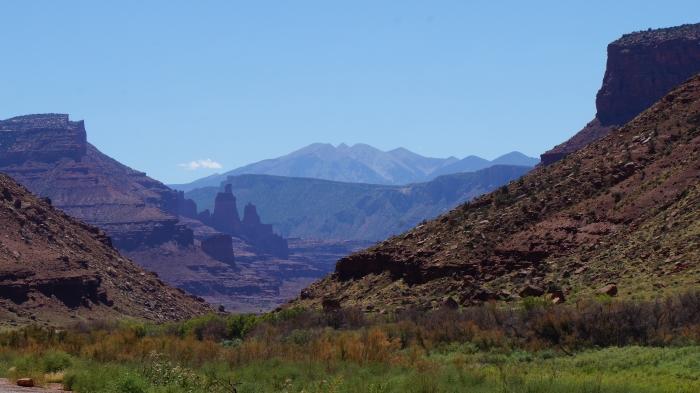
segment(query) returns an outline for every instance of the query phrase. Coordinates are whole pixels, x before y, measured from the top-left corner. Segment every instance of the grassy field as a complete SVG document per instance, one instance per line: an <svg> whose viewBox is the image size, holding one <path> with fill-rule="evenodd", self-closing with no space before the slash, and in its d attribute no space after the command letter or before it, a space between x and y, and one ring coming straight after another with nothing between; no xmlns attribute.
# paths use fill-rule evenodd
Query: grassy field
<svg viewBox="0 0 700 393"><path fill-rule="evenodd" d="M64 386L78 392L196 392L203 391L242 392L512 392L696 392L700 387L700 348L695 346L676 348L653 348L631 347L588 350L566 357L551 351L532 353L517 351L502 353L498 351L476 352L467 344L428 354L423 352L409 364L394 364L383 362L359 363L347 360L293 362L279 358L252 361L233 368L226 361L216 360L203 363L194 370L188 370L156 356L142 360L100 362L90 358L75 358L60 352L41 356L4 353L1 362L6 377L15 378L29 375L40 381L63 381ZM46 360L59 355L68 360L57 370L47 372ZM404 355L406 360L415 356L408 350Z"/></svg>
<svg viewBox="0 0 700 393"><path fill-rule="evenodd" d="M542 303L524 303L517 311L488 306L475 309L431 311L391 315L366 314L350 308L331 314L298 308L268 315L232 315L225 318L213 315L169 325L118 324L98 322L61 329L32 326L0 333L0 376L14 379L31 376L40 384L61 381L65 388L78 392L414 392L690 392L700 391L700 346L696 345L699 330L689 315L684 321L676 317L696 306L681 308L671 299L632 304L605 300L584 306L549 307ZM656 321L656 329L641 335L642 321L630 321L637 329L630 332L613 316L618 313L628 319L630 308L643 316L648 308ZM608 326L585 317L584 321L604 327L589 333L589 326L577 326L572 314L591 314L591 310L605 314Z"/></svg>

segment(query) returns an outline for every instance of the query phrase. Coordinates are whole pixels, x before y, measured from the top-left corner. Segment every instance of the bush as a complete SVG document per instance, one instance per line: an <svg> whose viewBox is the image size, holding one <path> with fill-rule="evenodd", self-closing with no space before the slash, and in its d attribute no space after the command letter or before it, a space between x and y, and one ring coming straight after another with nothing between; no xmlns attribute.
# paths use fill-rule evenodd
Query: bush
<svg viewBox="0 0 700 393"><path fill-rule="evenodd" d="M74 373L68 373L63 376L62 387L64 391L72 391L75 389L77 380L78 379L78 375Z"/></svg>
<svg viewBox="0 0 700 393"><path fill-rule="evenodd" d="M111 393L145 393L149 390L145 382L137 376L133 374L125 374L112 381L108 386L106 390Z"/></svg>
<svg viewBox="0 0 700 393"><path fill-rule="evenodd" d="M71 356L63 352L53 352L45 355L41 361L43 373L54 373L59 371L63 371L67 369L72 366Z"/></svg>

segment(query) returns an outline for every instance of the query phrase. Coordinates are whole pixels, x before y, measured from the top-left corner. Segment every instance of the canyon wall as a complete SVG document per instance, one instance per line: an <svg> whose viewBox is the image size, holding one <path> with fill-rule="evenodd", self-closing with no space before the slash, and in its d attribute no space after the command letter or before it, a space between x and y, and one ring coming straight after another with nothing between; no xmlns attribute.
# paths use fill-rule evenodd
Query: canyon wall
<svg viewBox="0 0 700 393"><path fill-rule="evenodd" d="M607 63L602 85L596 96L597 113L595 119L590 122L578 133L568 140L541 155L542 165L549 165L593 142L597 141L608 134L612 126L622 126L635 117L692 76L700 72L700 23L676 27L636 32L624 35L619 39L609 44L607 48Z"/></svg>
<svg viewBox="0 0 700 393"><path fill-rule="evenodd" d="M83 121L73 122L65 114L42 114L16 117L0 122L0 171L4 172L40 196L50 198L54 205L72 216L99 227L110 236L115 247L123 251L131 251L143 246L151 246L173 241L182 246L194 245L193 231L178 221L178 194L161 183L106 156L86 141L86 133Z"/></svg>

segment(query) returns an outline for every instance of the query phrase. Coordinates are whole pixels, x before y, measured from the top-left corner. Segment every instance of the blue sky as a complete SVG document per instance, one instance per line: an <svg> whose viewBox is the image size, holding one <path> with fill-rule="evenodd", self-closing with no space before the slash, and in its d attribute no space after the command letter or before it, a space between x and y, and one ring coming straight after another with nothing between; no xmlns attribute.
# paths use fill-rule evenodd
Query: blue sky
<svg viewBox="0 0 700 393"><path fill-rule="evenodd" d="M0 5L0 119L31 113L69 113L73 120L85 119L89 141L111 157L166 183L185 182L267 158L279 156L315 142L369 144L386 151L400 146L427 156L461 158L472 154L491 159L515 149L534 157L578 132L595 114L595 96L604 74L607 44L626 32L700 22L700 1L534 1L530 2L406 1L209 1L189 2L3 1Z"/></svg>

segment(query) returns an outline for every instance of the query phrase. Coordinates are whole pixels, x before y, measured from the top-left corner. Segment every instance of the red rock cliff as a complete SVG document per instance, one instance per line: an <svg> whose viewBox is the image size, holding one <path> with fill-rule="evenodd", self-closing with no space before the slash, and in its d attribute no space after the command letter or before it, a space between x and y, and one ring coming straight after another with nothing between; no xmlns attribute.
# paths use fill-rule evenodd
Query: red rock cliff
<svg viewBox="0 0 700 393"><path fill-rule="evenodd" d="M42 114L17 117L0 122L0 170L25 186L37 195L50 197L54 205L71 215L103 229L111 236L114 246L123 251L131 251L143 246L150 246L172 241L185 246L192 245L194 241L192 230L178 221L178 194L161 183L106 156L86 141L86 133L83 121L72 122L66 114Z"/></svg>
<svg viewBox="0 0 700 393"><path fill-rule="evenodd" d="M542 165L549 165L593 142L598 141L609 133L611 127L624 125L692 76L700 72L700 23L676 27L638 32L624 35L619 39L609 44L607 49L608 57L603 83L596 97L597 114L595 119L570 139L541 155Z"/></svg>

